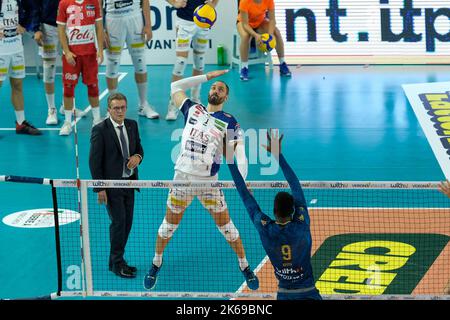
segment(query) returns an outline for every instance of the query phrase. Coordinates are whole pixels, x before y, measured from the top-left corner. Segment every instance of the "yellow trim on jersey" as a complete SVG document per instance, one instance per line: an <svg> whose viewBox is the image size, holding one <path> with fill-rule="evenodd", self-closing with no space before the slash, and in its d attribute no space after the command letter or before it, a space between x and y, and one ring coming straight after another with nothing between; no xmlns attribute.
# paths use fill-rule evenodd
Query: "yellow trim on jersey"
<svg viewBox="0 0 450 320"><path fill-rule="evenodd" d="M12 70L14 71L23 70L25 69L25 66L23 65L19 65L15 66L12 66Z"/></svg>
<svg viewBox="0 0 450 320"><path fill-rule="evenodd" d="M212 200L210 200L206 199L201 202L206 206L216 206L218 202L216 199Z"/></svg>
<svg viewBox="0 0 450 320"><path fill-rule="evenodd" d="M187 200L184 200L178 199L173 196L171 196L170 199L170 203L173 205L177 206L181 206L186 207L188 204Z"/></svg>
<svg viewBox="0 0 450 320"><path fill-rule="evenodd" d="M140 48L144 47L144 43L134 43L136 44L131 44L131 48Z"/></svg>
<svg viewBox="0 0 450 320"><path fill-rule="evenodd" d="M44 52L45 51L51 51L55 49L56 47L57 46L52 44L50 45L43 45Z"/></svg>
<svg viewBox="0 0 450 320"><path fill-rule="evenodd" d="M0 74L6 74L8 72L8 68L0 68Z"/></svg>
<svg viewBox="0 0 450 320"><path fill-rule="evenodd" d="M110 46L109 49L110 52L115 53L120 53L122 49L122 47L118 46Z"/></svg>
<svg viewBox="0 0 450 320"><path fill-rule="evenodd" d="M201 44L205 44L208 43L209 40L207 39L197 39L197 42Z"/></svg>

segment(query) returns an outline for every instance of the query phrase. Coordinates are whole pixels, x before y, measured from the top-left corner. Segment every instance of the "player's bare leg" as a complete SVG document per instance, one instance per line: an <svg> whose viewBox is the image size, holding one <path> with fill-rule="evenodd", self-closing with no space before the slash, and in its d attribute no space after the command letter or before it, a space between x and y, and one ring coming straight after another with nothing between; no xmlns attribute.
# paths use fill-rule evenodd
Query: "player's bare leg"
<svg viewBox="0 0 450 320"><path fill-rule="evenodd" d="M183 210L179 213L175 213L167 207L166 212L165 218L158 231L155 249L155 254L153 259L151 268L147 274L145 275L143 285L145 289L149 290L153 288L156 284L157 279L157 275L162 265L162 256L165 249L177 228L184 214L185 210Z"/></svg>
<svg viewBox="0 0 450 320"><path fill-rule="evenodd" d="M210 211L210 213L219 229L224 227L225 226L231 221L228 210L219 213L217 213ZM245 257L245 251L240 236L235 240L231 241L227 240L227 241L230 246L235 252L239 259L244 259ZM248 265L244 267L244 268L248 266Z"/></svg>
<svg viewBox="0 0 450 320"><path fill-rule="evenodd" d="M183 75L185 66L186 64L186 60L188 59L189 53L188 51L177 51L176 54L177 60L176 64L184 64L183 66L179 65L180 66L175 66L171 82L174 82L183 79ZM166 116L166 120L176 120L176 119L178 115L178 111L177 106L174 105L171 98L170 98L167 115ZM175 69L179 69L181 70L177 72ZM180 58L185 61L180 61ZM177 74L174 73L179 73Z"/></svg>
<svg viewBox="0 0 450 320"><path fill-rule="evenodd" d="M218 213L213 212L209 210L218 227L220 231L224 236L231 248L234 250L238 257L239 265L240 269L243 274L246 281L248 287L253 290L257 290L259 287L259 280L251 269L245 255L245 253L241 238L239 235L238 231L231 220L229 216L228 208L225 211Z"/></svg>

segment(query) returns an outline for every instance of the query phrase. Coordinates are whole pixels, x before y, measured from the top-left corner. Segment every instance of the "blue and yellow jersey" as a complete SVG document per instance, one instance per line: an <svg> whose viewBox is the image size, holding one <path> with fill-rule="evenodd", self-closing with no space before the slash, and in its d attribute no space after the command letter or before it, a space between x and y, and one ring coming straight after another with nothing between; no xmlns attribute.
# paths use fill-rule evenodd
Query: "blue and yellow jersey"
<svg viewBox="0 0 450 320"><path fill-rule="evenodd" d="M304 194L298 179L282 154L280 154L279 163L284 175L290 186L294 198L295 208L292 220L285 224L281 225L262 212L258 204L251 193L249 192L245 183L235 163L229 165L229 167L239 193L243 201L248 213L259 234L263 246L274 268L275 275L279 282L279 288L290 289L298 289L314 287L314 281L311 263L311 250L312 242L310 228L310 220Z"/></svg>
<svg viewBox="0 0 450 320"><path fill-rule="evenodd" d="M203 0L188 0L186 6L183 8L178 8L177 11L177 16L182 19L185 20L189 21L193 21L193 14L195 10L198 6L202 5L206 2Z"/></svg>

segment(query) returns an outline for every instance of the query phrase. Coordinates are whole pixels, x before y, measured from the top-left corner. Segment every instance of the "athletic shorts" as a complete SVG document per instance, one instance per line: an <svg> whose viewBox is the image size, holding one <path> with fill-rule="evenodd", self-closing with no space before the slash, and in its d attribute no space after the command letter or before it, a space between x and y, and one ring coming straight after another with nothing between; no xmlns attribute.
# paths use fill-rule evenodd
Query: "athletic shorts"
<svg viewBox="0 0 450 320"><path fill-rule="evenodd" d="M23 51L21 52L9 55L0 55L0 81L4 81L8 75L12 78L21 79L25 78L25 62L24 55Z"/></svg>
<svg viewBox="0 0 450 320"><path fill-rule="evenodd" d="M56 59L56 58L58 54L59 45L59 41L57 27L51 25L45 24L42 25L43 39L43 44L42 48L41 55L43 59Z"/></svg>
<svg viewBox="0 0 450 320"><path fill-rule="evenodd" d="M62 59L63 75L63 83L66 85L71 85L76 86L78 79L81 73L83 78L82 82L86 85L98 84L98 71L97 54L84 55L80 55L75 58L76 62L75 66L68 63L64 55L63 55Z"/></svg>
<svg viewBox="0 0 450 320"><path fill-rule="evenodd" d="M170 189L167 201L167 205L172 212L178 214L185 210L191 203L196 196L206 209L215 213L219 213L224 211L228 208L224 196L223 191L217 188L211 189L180 188L179 188ZM195 181L214 182L218 180L218 175L211 177L204 177L192 175L175 170L174 179L176 181Z"/></svg>
<svg viewBox="0 0 450 320"><path fill-rule="evenodd" d="M130 55L140 55L144 56L145 52L145 45L142 33L144 25L142 15L135 15L131 17L116 18L118 17L106 17L106 30L107 30L110 42L110 47L106 50L108 54L116 54L120 55L126 42Z"/></svg>
<svg viewBox="0 0 450 320"><path fill-rule="evenodd" d="M288 290L283 290L283 292L278 292L277 295L277 300L322 300L322 298L319 292L316 288L313 289L306 292L294 292L297 290L292 290L292 292L285 292ZM298 290L301 291L303 290Z"/></svg>
<svg viewBox="0 0 450 320"><path fill-rule="evenodd" d="M209 28L201 28L196 25L193 21L188 21L177 17L176 26L177 30L176 39L176 51L181 52L185 52L189 50L192 40L192 45L194 50L200 52L205 52L208 46L210 30Z"/></svg>

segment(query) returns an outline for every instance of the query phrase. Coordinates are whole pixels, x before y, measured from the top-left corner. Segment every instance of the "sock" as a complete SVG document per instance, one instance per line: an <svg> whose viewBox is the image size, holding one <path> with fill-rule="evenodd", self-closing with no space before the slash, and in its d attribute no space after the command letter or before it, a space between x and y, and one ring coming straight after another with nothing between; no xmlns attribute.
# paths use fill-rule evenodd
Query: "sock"
<svg viewBox="0 0 450 320"><path fill-rule="evenodd" d="M55 96L54 92L53 94L47 94L46 92L45 96L46 94L47 106L48 104L48 109L55 109Z"/></svg>
<svg viewBox="0 0 450 320"><path fill-rule="evenodd" d="M153 260L153 264L158 267L160 267L162 264L162 254L159 254L155 253Z"/></svg>
<svg viewBox="0 0 450 320"><path fill-rule="evenodd" d="M281 64L285 63L285 58L284 57L280 57L279 59L279 63Z"/></svg>
<svg viewBox="0 0 450 320"><path fill-rule="evenodd" d="M242 60L241 65L241 69L244 68L248 68L248 61L244 62Z"/></svg>
<svg viewBox="0 0 450 320"><path fill-rule="evenodd" d="M15 111L16 116L16 120L19 125L20 125L25 121L24 110L20 110L22 111Z"/></svg>
<svg viewBox="0 0 450 320"><path fill-rule="evenodd" d="M118 92L117 88L115 89L108 89L108 91L109 95L110 95L114 94Z"/></svg>
<svg viewBox="0 0 450 320"><path fill-rule="evenodd" d="M65 117L65 122L70 122L71 124L72 118L72 111L70 110L66 110L64 111Z"/></svg>
<svg viewBox="0 0 450 320"><path fill-rule="evenodd" d="M147 105L147 82L142 82L144 83L137 83L138 93L139 94L140 106L142 106L142 107Z"/></svg>
<svg viewBox="0 0 450 320"><path fill-rule="evenodd" d="M239 264L241 271L242 271L248 267L249 265L247 260L245 256L242 258L238 258Z"/></svg>
<svg viewBox="0 0 450 320"><path fill-rule="evenodd" d="M100 109L97 105L97 107L91 107L92 112L94 120L95 121L99 120L100 118Z"/></svg>

